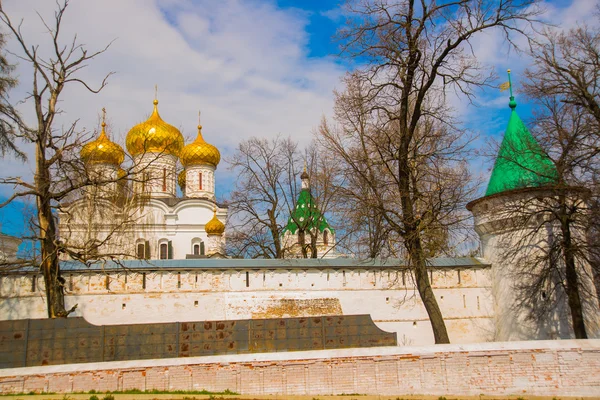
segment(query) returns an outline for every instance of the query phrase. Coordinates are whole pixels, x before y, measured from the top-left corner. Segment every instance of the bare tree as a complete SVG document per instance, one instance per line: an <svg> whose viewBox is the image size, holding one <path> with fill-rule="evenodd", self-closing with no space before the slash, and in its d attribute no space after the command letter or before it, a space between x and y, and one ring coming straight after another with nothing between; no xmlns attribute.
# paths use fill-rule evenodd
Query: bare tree
<svg viewBox="0 0 600 400"><path fill-rule="evenodd" d="M26 101L32 103L35 110L36 122L30 125L24 121L18 121L18 135L24 142L33 144L35 150L34 179L30 183L19 177L1 179L0 183L12 185L18 188L0 207L20 198L29 197L35 198L37 214L35 223L36 239L40 247L39 260L35 260L44 277L48 314L50 318L65 317L75 309L65 310L63 282L60 272L59 257L65 252L72 256L81 257L79 251L67 248L60 240L58 233L55 210L60 208L60 203L88 187L111 182L92 175L79 156L79 151L88 136L83 132L78 131L76 121L66 128L59 129L55 127L56 118L60 111L58 104L64 89L68 86L79 84L92 93L98 93L106 84L109 73L100 83L97 88L93 88L79 77L78 73L89 61L102 54L109 47L90 53L74 38L65 45L60 35L64 14L68 6L68 0L59 5L51 25L42 20L48 32L52 55L47 58L41 57L39 46L29 44L20 29L20 24L15 24L7 13L0 6L0 19L13 35L21 51L18 59L31 65L33 71L31 91Z"/></svg>
<svg viewBox="0 0 600 400"><path fill-rule="evenodd" d="M5 47L6 38L4 34L0 33L0 148L0 152L3 156L9 153L13 154L23 160L26 158L25 154L16 146L14 142L17 137L16 127L20 119L19 115L9 100L9 91L17 85L17 80L11 76L14 66L9 63L4 53L1 53L1 49Z"/></svg>
<svg viewBox="0 0 600 400"><path fill-rule="evenodd" d="M443 226L435 226L439 216L450 215L444 205L432 212L420 205L422 185L428 186L431 194L435 193L439 180L427 181L417 167L418 153L426 149L420 145L421 139L438 131L441 139L456 134L450 111L444 103L447 90L455 90L470 99L475 88L488 84L494 76L480 65L470 51L469 42L478 33L494 28L504 33L510 42L512 33L523 33L520 23L527 24L536 14L535 1L513 1L463 0L447 3L408 0L399 2L377 0L349 1L349 27L340 32L343 53L351 57L359 58L366 66L357 70L351 79L360 82L364 106L363 114L374 115L378 122L372 132L361 132L360 137L366 141L359 144L382 161L382 169L393 178L396 208L385 207L382 196L378 196L383 217L403 239L409 264L414 271L416 284L430 319L436 343L448 343L449 339L443 318L429 282L423 229L426 225L430 231L445 234ZM355 172L364 175L364 180L379 194L384 194L371 167L356 165ZM436 164L431 157L431 167L443 175L447 170L444 164ZM347 154L350 161L354 156L341 141L338 150ZM431 151L444 154L443 148L431 144ZM442 200L438 204L449 204Z"/></svg>
<svg viewBox="0 0 600 400"><path fill-rule="evenodd" d="M528 80L525 88L528 95L541 104L544 111L538 120L541 128L549 128L553 139L552 145L546 146L561 149L562 155L554 155L561 176L566 172L565 179L575 185L584 185L592 190L589 206L588 228L589 232L589 243L596 243L600 237L600 200L599 172L596 167L598 150L597 139L600 132L600 29L582 25L567 31L552 29L545 30L541 38L532 43L531 52L533 64L525 73ZM591 263L595 274L596 288L600 292L600 257L596 248L590 248Z"/></svg>
<svg viewBox="0 0 600 400"><path fill-rule="evenodd" d="M376 229L372 238L384 244L385 254L379 248L379 255L389 255L406 258L415 269L415 278L426 279L417 273L413 253L415 249L407 245L417 235L418 255L423 260L426 276L427 258L450 252L451 235L458 235L458 231L466 232L469 218L463 207L475 189L464 161L468 142L460 130L449 131L449 125L440 124L437 119L423 117L409 149L411 203L415 220L412 232L406 228L401 200L403 195L397 172L400 137L396 124L387 120L387 117L371 111L374 107L364 93L364 82L354 74L346 79L346 92L336 94L335 118L336 126L323 121L320 130L322 145L340 157L339 167L361 190L352 191L348 186L346 196L352 196L357 209L366 211L371 225ZM431 302L434 294L430 293L424 302Z"/></svg>
<svg viewBox="0 0 600 400"><path fill-rule="evenodd" d="M518 233L527 228L533 233L514 238L510 247L503 252L517 267L516 274L518 307L527 311L529 317L537 322L548 320L549 315L562 307L570 317L571 326L576 338L588 338L585 316L586 302L597 303L597 293L592 284L592 267L597 270L599 249L596 243L598 228L597 208L599 189L596 184L600 149L597 145L600 122L600 109L598 101L600 80L600 33L587 27L579 27L565 32L548 29L532 45L531 51L533 63L526 72L525 91L538 105L532 130L543 149L529 148L520 150L531 153L542 152L551 160L554 176L546 185L545 195L526 196L512 203L507 209ZM522 169L527 167L516 149L510 161ZM543 180L548 181L548 176L539 176Z"/></svg>
<svg viewBox="0 0 600 400"><path fill-rule="evenodd" d="M320 252L323 238L322 226L328 224L323 213L333 207L338 185L335 179L336 166L326 154L322 154L314 144L307 147L302 155L297 144L289 138L285 139L278 137L272 140L252 138L240 144L235 154L227 160L231 168L239 173L235 188L232 193L230 207L231 213L228 240L229 251L234 255L265 258L282 258L294 256L300 256L304 258L316 258ZM301 173L310 176L310 185L306 188L299 188L299 179ZM300 216L297 201L307 203ZM288 237L292 230L298 241L290 242ZM301 169L304 160L305 170Z"/></svg>
<svg viewBox="0 0 600 400"><path fill-rule="evenodd" d="M289 208L287 205L290 201L289 185L294 183L294 166L299 163L298 145L290 139L276 138L272 140L253 138L241 143L233 156L226 160L231 169L239 172L235 187L231 194L229 221L232 233L228 234L228 246L231 254L256 258L284 258L285 250L281 240L283 225Z"/></svg>
<svg viewBox="0 0 600 400"><path fill-rule="evenodd" d="M525 73L531 84L527 85L527 93L538 100L550 96L557 96L561 102L575 106L589 118L588 123L594 124L595 131L600 133L600 31L586 26L581 26L565 31L550 29L545 30L540 39L531 43L531 55L534 63Z"/></svg>

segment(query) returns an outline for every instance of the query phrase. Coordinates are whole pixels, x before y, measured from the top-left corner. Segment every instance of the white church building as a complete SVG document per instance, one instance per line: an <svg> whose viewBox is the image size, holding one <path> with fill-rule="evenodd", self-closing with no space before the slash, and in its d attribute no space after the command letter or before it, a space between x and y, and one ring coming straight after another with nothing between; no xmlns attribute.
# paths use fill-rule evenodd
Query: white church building
<svg viewBox="0 0 600 400"><path fill-rule="evenodd" d="M184 145L184 138L179 130L162 119L158 112L158 101L154 99L154 109L148 120L131 128L126 136L126 145L131 162L129 175L118 181L126 173L122 166L125 156L122 147L108 139L104 121L99 137L82 148L81 157L91 174L95 174L110 182L104 185L101 194L95 193L84 196L63 207L59 216L61 239L73 246L84 246L90 240L99 242L98 253L122 254L122 258L155 259L182 259L206 256L217 257L224 255L224 235L227 207L216 202L214 173L220 161L220 153L218 149L204 140L200 124L196 139L191 143ZM176 185L180 186L182 197L178 196Z"/></svg>

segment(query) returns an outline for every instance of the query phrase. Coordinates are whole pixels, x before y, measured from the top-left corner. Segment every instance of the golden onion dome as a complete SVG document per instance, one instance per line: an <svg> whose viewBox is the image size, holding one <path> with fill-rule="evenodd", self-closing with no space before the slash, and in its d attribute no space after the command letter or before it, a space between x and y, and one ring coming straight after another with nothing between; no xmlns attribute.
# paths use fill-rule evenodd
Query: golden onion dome
<svg viewBox="0 0 600 400"><path fill-rule="evenodd" d="M184 191L185 193L186 179L186 172L187 171L183 170L178 174L178 183L183 193Z"/></svg>
<svg viewBox="0 0 600 400"><path fill-rule="evenodd" d="M182 134L178 129L162 120L157 110L158 100L154 100L154 109L152 114L146 121L135 126L128 132L126 140L126 146L129 153L134 156L148 152L168 154L179 156L184 144L184 140Z"/></svg>
<svg viewBox="0 0 600 400"><path fill-rule="evenodd" d="M220 161L220 153L218 149L204 140L202 134L202 126L198 124L198 134L195 141L185 146L179 157L184 167L190 167L188 166L207 164L216 167Z"/></svg>
<svg viewBox="0 0 600 400"><path fill-rule="evenodd" d="M215 209L213 217L210 221L206 223L205 228L206 233L210 235L221 235L224 233L225 229L225 225L217 218L216 213L216 209Z"/></svg>
<svg viewBox="0 0 600 400"><path fill-rule="evenodd" d="M102 122L102 128L99 137L95 140L84 145L80 152L80 156L85 163L100 164L109 164L119 166L124 160L124 152L122 147L109 139L105 131L106 122Z"/></svg>

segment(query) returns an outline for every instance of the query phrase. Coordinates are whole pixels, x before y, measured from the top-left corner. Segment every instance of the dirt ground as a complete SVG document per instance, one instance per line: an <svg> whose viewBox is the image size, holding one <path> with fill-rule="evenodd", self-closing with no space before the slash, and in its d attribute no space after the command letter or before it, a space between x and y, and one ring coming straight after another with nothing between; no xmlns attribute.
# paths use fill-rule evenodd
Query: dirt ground
<svg viewBox="0 0 600 400"><path fill-rule="evenodd" d="M404 395L393 396L361 395L354 394L344 395L306 395L302 396L270 395L259 396L245 395L233 395L229 394L223 395L216 394L212 395L184 394L118 394L112 394L115 400L234 400L335 400L453 400L499 400L503 399L512 400L555 400L596 399L600 400L600 397L576 397L564 396L560 397L519 395L509 396L460 396ZM40 394L34 395L24 394L22 395L0 395L0 400L89 400L92 394ZM100 393L96 393L95 396L102 400L105 394Z"/></svg>

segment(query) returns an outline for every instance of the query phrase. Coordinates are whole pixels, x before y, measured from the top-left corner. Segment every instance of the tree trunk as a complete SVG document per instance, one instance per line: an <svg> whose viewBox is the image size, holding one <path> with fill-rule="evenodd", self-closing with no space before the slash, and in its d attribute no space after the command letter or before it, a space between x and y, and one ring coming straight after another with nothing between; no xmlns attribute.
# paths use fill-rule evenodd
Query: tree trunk
<svg viewBox="0 0 600 400"><path fill-rule="evenodd" d="M401 195L401 204L403 216L403 224L404 230L403 237L409 257L409 264L414 271L417 288L424 305L428 314L434 335L436 344L450 343L448 334L442 314L432 289L427 272L426 258L425 257L420 237L419 227L414 215L414 205L411 196L409 167L407 158L401 155L399 159L398 178L398 182ZM407 148L404 154L408 154Z"/></svg>
<svg viewBox="0 0 600 400"><path fill-rule="evenodd" d="M280 231L275 215L275 207L272 209L268 209L267 214L269 219L270 229L273 240L274 247L275 253L275 258L278 259L285 258L282 250L281 243Z"/></svg>
<svg viewBox="0 0 600 400"><path fill-rule="evenodd" d="M570 220L567 211L565 195L560 195L562 242L562 246L564 255L566 274L566 292L568 300L568 304L570 309L574 334L577 339L588 339L586 331L584 316L583 315L582 304L579 292L579 285L574 252L570 228Z"/></svg>
<svg viewBox="0 0 600 400"><path fill-rule="evenodd" d="M318 258L318 253L317 242L319 230L316 227L316 233L313 234L311 231L311 241L310 245L311 253L311 258Z"/></svg>
<svg viewBox="0 0 600 400"><path fill-rule="evenodd" d="M417 236L415 239L406 239L406 246L409 253L411 264L415 274L415 279L418 291L428 314L434 335L436 344L450 343L449 337L441 311L434 295L428 275L426 262L421 245L420 240Z"/></svg>
<svg viewBox="0 0 600 400"><path fill-rule="evenodd" d="M308 258L306 243L305 231L299 228L298 233L298 238L299 244L301 248L301 252L302 258Z"/></svg>
<svg viewBox="0 0 600 400"><path fill-rule="evenodd" d="M52 212L50 201L49 188L50 179L49 172L45 165L44 149L39 144L36 150L36 174L35 179L38 192L37 200L39 230L41 249L41 257L40 268L44 277L47 305L48 317L53 318L66 317L68 314L65 308L64 299L63 283L60 274L59 263L56 244L56 227Z"/></svg>

